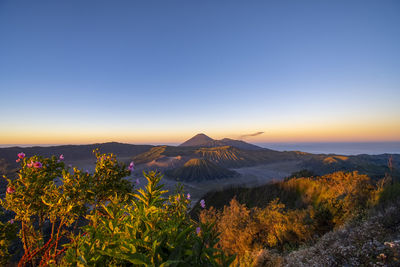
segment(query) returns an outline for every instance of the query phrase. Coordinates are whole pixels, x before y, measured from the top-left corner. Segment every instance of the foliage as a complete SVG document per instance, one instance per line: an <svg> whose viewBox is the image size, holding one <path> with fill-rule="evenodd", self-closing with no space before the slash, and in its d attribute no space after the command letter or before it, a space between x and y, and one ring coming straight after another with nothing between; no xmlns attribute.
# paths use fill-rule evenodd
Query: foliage
<svg viewBox="0 0 400 267"><path fill-rule="evenodd" d="M218 237L211 224L200 224L200 233L196 234L195 223L188 217L187 210L189 201L181 191L167 198L163 198L164 192L159 184L162 175L155 172L143 173L148 182L146 189L139 189L130 202L117 196L113 197L108 204L102 204L102 208L92 215L88 216L90 223L85 229L86 235L79 238L77 242L71 245L65 258L65 263L73 265L80 264L98 266L134 264L148 266L211 266L228 265L233 258L227 258L221 251L214 248Z"/></svg>
<svg viewBox="0 0 400 267"><path fill-rule="evenodd" d="M279 257L270 251L285 252L291 251L303 245L310 244L318 237L333 229L341 226L359 214L363 215L366 209L376 204L384 185L374 185L368 176L353 172L349 173L337 172L319 177L305 177L288 179L282 182L272 184L264 188L272 191L263 191L264 195L275 196L275 199L270 200L267 206L255 207L250 208L234 199L222 209L211 208L207 210L203 210L200 215L200 222L215 222L216 228L221 234L218 246L225 251L238 254L237 263L245 266L250 264L256 256L260 262L267 262L266 255L276 258L271 262L280 261ZM262 194L254 192L253 199ZM246 188L246 196L251 197ZM285 203L291 204L286 207ZM269 250L268 254L265 250ZM253 255L252 259L249 255Z"/></svg>
<svg viewBox="0 0 400 267"><path fill-rule="evenodd" d="M14 222L13 218L7 222L4 223L0 221L0 265L6 265L10 258L9 250L8 249L10 245L11 241L12 241L16 238L17 226ZM1 210L0 212L0 216L2 214Z"/></svg>
<svg viewBox="0 0 400 267"><path fill-rule="evenodd" d="M64 156L47 158L35 156L26 159L25 154L20 153L17 160L21 165L16 180L7 179L8 184L5 197L0 204L6 209L14 213L13 223L0 224L2 238L0 260L3 265L8 259L8 250L9 242L15 235L11 230L20 225L18 236L23 244L24 254L20 260L19 266L76 265L80 266L131 265L164 266L187 266L188 264L196 266L208 266L227 265L234 260L234 256L229 257L214 247L219 240L218 234L212 224L199 224L190 219L188 212L190 197L184 196L182 187L178 188L176 193L167 198L159 183L162 176L157 172L143 173L149 183L145 188L132 191L132 186L124 177L129 176L134 167L133 162L128 167L118 162L114 154L101 154L95 149L96 165L94 173L84 172L76 168L66 167L63 161Z"/></svg>
<svg viewBox="0 0 400 267"><path fill-rule="evenodd" d="M294 251L284 257L283 266L360 266L400 266L400 242L399 238L400 226L400 202L393 202L384 211L373 209L371 216L365 220L362 220L349 223L340 228L325 234L314 245Z"/></svg>
<svg viewBox="0 0 400 267"><path fill-rule="evenodd" d="M18 154L21 166L18 172L18 177L13 180L7 179L8 183L6 198L0 204L6 209L15 213L14 220L22 223L19 233L25 253L20 261L20 266L29 263L35 265L55 262L65 249L61 249L61 244L69 241L73 230L77 226L78 218L88 213L95 211L98 205L108 200L112 192L127 193L131 186L122 178L130 173L123 164L118 163L114 154L102 155L95 151L97 159L96 168L93 174L81 171L75 168L71 169L65 166L62 154L59 159L54 156L50 158L35 156L28 158L22 153ZM104 187L108 189L103 191Z"/></svg>

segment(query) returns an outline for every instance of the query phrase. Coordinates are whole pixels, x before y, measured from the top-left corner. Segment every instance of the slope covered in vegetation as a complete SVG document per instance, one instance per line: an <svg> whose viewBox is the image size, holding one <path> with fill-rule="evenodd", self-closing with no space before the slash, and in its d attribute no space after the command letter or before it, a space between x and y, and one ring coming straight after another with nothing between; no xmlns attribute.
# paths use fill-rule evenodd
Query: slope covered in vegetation
<svg viewBox="0 0 400 267"><path fill-rule="evenodd" d="M221 232L220 239L218 246L226 252L237 254L237 263L245 266L253 264L263 266L279 266L283 265L296 266L301 257L304 266L318 266L323 262L327 262L327 266L339 266L343 265L356 266L369 262L376 264L382 263L383 257L393 263L397 263L396 253L384 246L384 241L391 241L396 240L400 225L400 221L397 217L400 211L396 201L400 192L398 183L392 184L388 177L378 182L374 182L368 176L353 172L349 173L338 172L319 177L295 177L282 182L275 183L256 188L233 188L222 191L207 194L204 198L210 208L200 212L200 222L214 222L217 231ZM369 223L375 223L376 229L367 233L358 240L356 234L350 235L350 239L347 243L343 241L343 247L341 251L338 244L333 244L334 237L345 239L343 231L360 231L369 227ZM345 253L346 247L350 250L361 249L351 258L349 253ZM376 254L378 250L374 250L376 244L380 244L380 252ZM323 249L330 250L333 254L321 253ZM369 254L363 255L361 248L365 248ZM321 258L325 257L324 261L318 262L317 253ZM382 211L385 215L377 216L373 215ZM194 214L199 211L199 206L193 209ZM368 244L375 239L375 245ZM296 252L300 247L304 248ZM381 207L392 207L387 209Z"/></svg>

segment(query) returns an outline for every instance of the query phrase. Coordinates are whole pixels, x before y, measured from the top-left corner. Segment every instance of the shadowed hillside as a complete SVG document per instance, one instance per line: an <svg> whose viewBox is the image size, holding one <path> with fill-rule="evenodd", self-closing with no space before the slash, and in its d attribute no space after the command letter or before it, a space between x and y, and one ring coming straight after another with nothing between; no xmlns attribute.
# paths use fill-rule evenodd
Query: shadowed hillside
<svg viewBox="0 0 400 267"><path fill-rule="evenodd" d="M180 146L203 146L210 142L214 141L215 140L202 133L201 133L199 134L198 134L181 144Z"/></svg>
<svg viewBox="0 0 400 267"><path fill-rule="evenodd" d="M23 151L27 156L35 154L47 157L54 155L58 155L63 154L66 159L72 159L75 161L91 158L93 158L93 150L97 148L102 152L107 153L112 153L116 154L120 157L131 157L147 151L153 147L152 145L135 145L113 142L96 144L84 145L66 145L56 146L42 147L38 146L30 147L18 147L0 148L0 159L4 159L10 163L15 163L16 155Z"/></svg>
<svg viewBox="0 0 400 267"><path fill-rule="evenodd" d="M388 163L389 158L392 157L393 161L394 172L391 174L395 179L399 179L400 175L399 169L400 167L400 155L398 154L391 155L387 154L377 155L364 155L366 154L352 156L328 155L321 154L315 155L303 162L302 167L306 169L311 170L317 174L321 175L337 171L354 171L356 170L361 173L369 175L373 179L377 179L382 178L385 174L389 172Z"/></svg>
<svg viewBox="0 0 400 267"><path fill-rule="evenodd" d="M172 178L183 181L194 182L199 182L207 180L211 180L234 177L237 173L219 166L211 162L206 159L202 159L194 158L186 162L183 167L178 168L166 171L166 175Z"/></svg>
<svg viewBox="0 0 400 267"><path fill-rule="evenodd" d="M215 140L211 138L206 135L201 133L191 138L180 145L180 146L187 147L189 146L194 147L210 147L231 146L245 150L261 150L264 149L255 145L244 142L244 141L225 138L221 140Z"/></svg>

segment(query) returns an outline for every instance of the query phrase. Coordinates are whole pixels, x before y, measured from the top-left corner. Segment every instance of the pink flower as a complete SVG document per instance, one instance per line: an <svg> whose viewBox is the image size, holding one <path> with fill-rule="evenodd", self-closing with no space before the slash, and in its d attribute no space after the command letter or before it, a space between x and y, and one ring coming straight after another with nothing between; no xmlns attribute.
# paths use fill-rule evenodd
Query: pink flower
<svg viewBox="0 0 400 267"><path fill-rule="evenodd" d="M59 161L63 161L64 159L64 157L62 153L59 157Z"/></svg>
<svg viewBox="0 0 400 267"><path fill-rule="evenodd" d="M200 201L200 205L203 209L207 206L205 206L205 201L206 200L202 199Z"/></svg>
<svg viewBox="0 0 400 267"><path fill-rule="evenodd" d="M43 166L41 162L35 162L34 164L33 162L33 167L37 169L44 167Z"/></svg>
<svg viewBox="0 0 400 267"><path fill-rule="evenodd" d="M199 235L201 230L200 226L199 228L198 226L196 229L196 234Z"/></svg>
<svg viewBox="0 0 400 267"><path fill-rule="evenodd" d="M14 219L12 219L8 221L10 224L14 224Z"/></svg>
<svg viewBox="0 0 400 267"><path fill-rule="evenodd" d="M13 194L15 191L15 189L11 187L7 187L6 193L7 192L9 194Z"/></svg>
<svg viewBox="0 0 400 267"><path fill-rule="evenodd" d="M20 159L17 159L16 161L17 163L20 162Z"/></svg>
<svg viewBox="0 0 400 267"><path fill-rule="evenodd" d="M189 192L187 195L187 199L190 200L191 198L191 196Z"/></svg>
<svg viewBox="0 0 400 267"><path fill-rule="evenodd" d="M27 165L29 168L33 166L33 162L28 163Z"/></svg>
<svg viewBox="0 0 400 267"><path fill-rule="evenodd" d="M129 165L128 169L129 171L133 171L134 169L134 162L132 161Z"/></svg>
<svg viewBox="0 0 400 267"><path fill-rule="evenodd" d="M23 159L25 156L26 155L22 152L18 154L18 158L21 159Z"/></svg>

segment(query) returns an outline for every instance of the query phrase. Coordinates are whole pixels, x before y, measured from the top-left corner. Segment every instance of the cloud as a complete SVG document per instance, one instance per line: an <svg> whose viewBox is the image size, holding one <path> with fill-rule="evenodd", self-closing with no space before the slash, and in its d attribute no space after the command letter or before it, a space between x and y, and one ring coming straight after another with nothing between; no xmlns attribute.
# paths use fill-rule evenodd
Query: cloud
<svg viewBox="0 0 400 267"><path fill-rule="evenodd" d="M240 138L240 139L244 139L244 138L256 136L263 134L265 132L260 132L262 131L250 134L241 135Z"/></svg>

